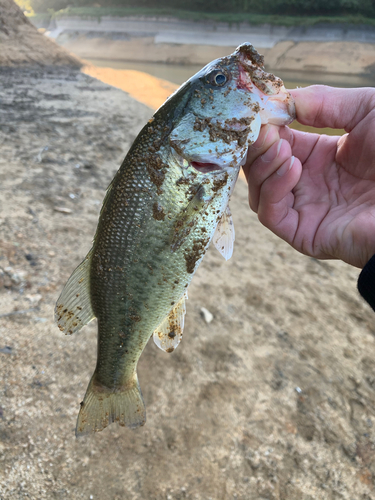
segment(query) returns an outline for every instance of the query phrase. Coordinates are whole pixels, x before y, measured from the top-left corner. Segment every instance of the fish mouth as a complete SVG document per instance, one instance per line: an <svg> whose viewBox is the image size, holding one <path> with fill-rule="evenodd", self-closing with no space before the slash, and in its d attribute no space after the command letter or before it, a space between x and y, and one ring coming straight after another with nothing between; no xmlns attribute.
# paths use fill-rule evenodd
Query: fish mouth
<svg viewBox="0 0 375 500"><path fill-rule="evenodd" d="M204 162L193 161L189 163L194 169L200 173L209 173L218 171L223 171L226 170L219 165L214 163Z"/></svg>
<svg viewBox="0 0 375 500"><path fill-rule="evenodd" d="M189 168L193 168L197 173L202 174L212 174L210 173L220 174L225 173L230 174L235 168L239 167L245 163L246 158L247 154L247 149L245 155L241 158L237 159L238 161L233 160L229 163L225 163L221 164L220 162L213 163L208 157L207 160L209 161L203 161L207 158L199 158L194 159L183 156L182 151L177 152L175 148L172 146L173 155L175 159L185 173Z"/></svg>
<svg viewBox="0 0 375 500"><path fill-rule="evenodd" d="M221 173L225 172L229 173L235 167L234 163L226 165L222 165L209 161L199 161L199 159L195 160L185 157L182 150L177 151L175 147L172 146L171 150L172 150L174 158L185 172L190 166L198 173L202 174L217 173ZM243 163L243 159L240 164L241 166Z"/></svg>
<svg viewBox="0 0 375 500"><path fill-rule="evenodd" d="M258 69L252 73L247 70L247 68L242 67L240 70L240 76L238 88L245 89L259 97L260 101L260 107L259 111L262 124L269 123L280 126L290 124L296 117L295 103L290 93L286 90L282 81L278 78L262 70Z"/></svg>
<svg viewBox="0 0 375 500"><path fill-rule="evenodd" d="M239 64L239 76L237 84L237 88L251 92L259 97L261 107L260 112L262 123L271 123L277 125L287 125L293 121L296 117L295 105L292 96L285 88L282 80L274 75L265 71L263 65L263 57L258 54L250 44L244 44L237 49Z"/></svg>

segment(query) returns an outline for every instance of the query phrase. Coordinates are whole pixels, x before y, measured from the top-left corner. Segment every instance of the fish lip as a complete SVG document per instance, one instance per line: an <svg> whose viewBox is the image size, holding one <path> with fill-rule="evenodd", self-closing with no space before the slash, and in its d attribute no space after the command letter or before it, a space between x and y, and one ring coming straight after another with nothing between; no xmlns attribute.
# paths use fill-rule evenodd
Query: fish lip
<svg viewBox="0 0 375 500"><path fill-rule="evenodd" d="M275 96L271 96L268 100L274 103L278 106L280 110L285 107L284 114L280 118L276 124L279 125L288 125L293 122L296 118L296 113L295 102L292 96L286 90L285 93L282 93L282 99L280 94Z"/></svg>
<svg viewBox="0 0 375 500"><path fill-rule="evenodd" d="M237 87L248 91L257 93L259 92L268 98L284 92L285 88L283 82L279 77L265 71L263 67L255 67L252 63L239 59L239 77Z"/></svg>
<svg viewBox="0 0 375 500"><path fill-rule="evenodd" d="M293 122L296 118L296 109L294 100L290 95L290 99L288 96L287 100L286 105L287 103L287 112L289 116L289 117L285 123L284 124L284 125L288 125Z"/></svg>
<svg viewBox="0 0 375 500"><path fill-rule="evenodd" d="M264 57L257 52L253 45L248 42L245 42L236 48L234 54L238 57L239 61L249 66L250 64L253 69L259 68L264 69Z"/></svg>
<svg viewBox="0 0 375 500"><path fill-rule="evenodd" d="M290 93L285 89L283 81L279 77L267 72L259 65L253 64L253 61L245 60L245 54L240 53L239 60L239 77L237 87L258 95L260 99L260 106L270 103L279 111L270 122L276 125L288 125L296 119L296 112L294 100Z"/></svg>
<svg viewBox="0 0 375 500"><path fill-rule="evenodd" d="M171 150L173 151L173 155L179 164L183 171L187 171L191 166L198 174L205 174L230 172L231 171L239 165L221 165L217 163L213 162L201 162L197 159L188 158L183 154L182 150L176 150L174 146L171 146Z"/></svg>

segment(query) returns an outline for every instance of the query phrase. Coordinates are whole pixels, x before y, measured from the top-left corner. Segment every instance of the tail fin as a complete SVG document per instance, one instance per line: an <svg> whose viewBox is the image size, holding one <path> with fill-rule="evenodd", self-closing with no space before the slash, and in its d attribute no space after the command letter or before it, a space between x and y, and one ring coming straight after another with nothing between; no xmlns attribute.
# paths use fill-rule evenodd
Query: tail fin
<svg viewBox="0 0 375 500"><path fill-rule="evenodd" d="M101 431L110 424L117 421L119 425L134 428L144 425L146 420L146 411L136 373L131 384L122 390L112 390L95 383L95 372L88 386L78 417L76 428L76 437L94 432Z"/></svg>

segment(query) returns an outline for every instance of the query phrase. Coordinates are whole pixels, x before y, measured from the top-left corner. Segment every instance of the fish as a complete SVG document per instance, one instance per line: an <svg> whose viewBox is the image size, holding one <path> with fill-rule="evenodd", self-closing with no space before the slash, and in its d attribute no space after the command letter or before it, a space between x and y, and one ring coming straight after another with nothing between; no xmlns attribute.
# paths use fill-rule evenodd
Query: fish
<svg viewBox="0 0 375 500"><path fill-rule="evenodd" d="M98 328L97 364L80 407L76 428L76 437L100 431L113 422L133 429L145 424L146 411L137 374L137 363L151 336L159 348L168 353L174 352L182 339L188 287L212 240L226 261L232 256L235 233L228 204L241 167L245 163L248 148L257 138L262 124L271 123L278 125L289 124L295 117L294 101L279 78L265 71L263 58L249 42L241 45L230 55L212 61L180 87L155 113L138 135L108 188L103 203L92 247L83 261L74 271L65 286L56 304L55 316L58 327L67 334L74 334L96 317Z"/></svg>

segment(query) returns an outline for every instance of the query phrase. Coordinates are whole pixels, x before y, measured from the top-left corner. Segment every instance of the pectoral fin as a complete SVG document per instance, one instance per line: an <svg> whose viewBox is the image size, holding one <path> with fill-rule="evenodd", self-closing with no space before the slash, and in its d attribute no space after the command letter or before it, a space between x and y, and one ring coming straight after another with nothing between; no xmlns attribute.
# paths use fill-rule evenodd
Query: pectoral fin
<svg viewBox="0 0 375 500"><path fill-rule="evenodd" d="M74 271L66 284L57 302L55 309L55 319L60 330L68 334L72 334L78 331L95 317L91 304L90 291L90 269L92 254L92 250L90 250L85 259Z"/></svg>
<svg viewBox="0 0 375 500"><path fill-rule="evenodd" d="M185 301L187 298L187 292L184 295L154 332L153 337L155 344L161 349L169 353L174 351L182 339L184 324L184 318L186 311Z"/></svg>
<svg viewBox="0 0 375 500"><path fill-rule="evenodd" d="M200 185L192 198L176 220L174 225L171 243L171 251L174 252L180 248L180 247L185 241L191 230L199 219L202 211L211 197L207 196L206 192L203 185Z"/></svg>
<svg viewBox="0 0 375 500"><path fill-rule="evenodd" d="M225 260L229 260L233 253L233 249L235 237L235 234L233 222L230 210L228 205L221 218L218 224L212 240L215 246L225 259Z"/></svg>

